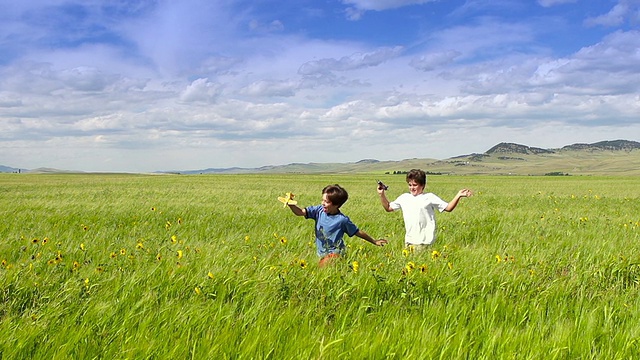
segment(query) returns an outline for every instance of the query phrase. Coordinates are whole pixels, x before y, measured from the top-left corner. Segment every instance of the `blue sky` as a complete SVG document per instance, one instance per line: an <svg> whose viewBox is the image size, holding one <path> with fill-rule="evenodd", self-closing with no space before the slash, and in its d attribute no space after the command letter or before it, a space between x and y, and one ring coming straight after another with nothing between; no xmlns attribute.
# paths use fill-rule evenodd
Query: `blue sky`
<svg viewBox="0 0 640 360"><path fill-rule="evenodd" d="M366 159L444 158L485 151L499 142L513 142L536 147L555 148L574 143L621 139L640 141L640 0L246 0L118 1L31 0L27 2L0 1L0 165L25 168L49 167L69 170L137 172L274 165L296 162L348 162Z"/></svg>

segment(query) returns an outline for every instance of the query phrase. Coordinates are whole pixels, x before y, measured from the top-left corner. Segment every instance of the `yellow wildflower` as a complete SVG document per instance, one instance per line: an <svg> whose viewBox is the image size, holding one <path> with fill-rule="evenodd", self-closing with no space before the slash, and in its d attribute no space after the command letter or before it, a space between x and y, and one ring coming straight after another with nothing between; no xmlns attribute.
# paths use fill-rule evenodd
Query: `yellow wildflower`
<svg viewBox="0 0 640 360"><path fill-rule="evenodd" d="M416 268L416 267L415 263L410 261L404 266L402 271L403 275L405 275L409 273Z"/></svg>
<svg viewBox="0 0 640 360"><path fill-rule="evenodd" d="M197 295L201 295L202 293L199 287L196 286L195 289L194 289Z"/></svg>
<svg viewBox="0 0 640 360"><path fill-rule="evenodd" d="M215 278L214 277L214 274L212 272L208 272L207 276L211 279Z"/></svg>
<svg viewBox="0 0 640 360"><path fill-rule="evenodd" d="M177 253L178 260L179 258L180 260L183 256L183 252L182 250L178 250Z"/></svg>
<svg viewBox="0 0 640 360"><path fill-rule="evenodd" d="M358 261L353 261L351 265L351 270L352 268L353 272L358 272L359 266L359 265Z"/></svg>

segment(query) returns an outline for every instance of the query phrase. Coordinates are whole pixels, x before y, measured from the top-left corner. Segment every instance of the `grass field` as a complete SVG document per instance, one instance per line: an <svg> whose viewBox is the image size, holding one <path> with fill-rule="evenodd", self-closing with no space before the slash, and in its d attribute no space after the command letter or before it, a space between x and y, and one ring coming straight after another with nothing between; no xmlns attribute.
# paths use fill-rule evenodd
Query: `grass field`
<svg viewBox="0 0 640 360"><path fill-rule="evenodd" d="M576 177L429 176L427 189L449 201L461 187L470 187L476 195L462 200L455 212L438 214L438 240L431 250L415 253L402 249L404 231L401 213L386 213L380 205L375 182L378 177L390 186L388 193L390 200L407 190L403 175L135 175L79 174L55 175L1 174L0 179L0 358L7 359L446 359L628 359L640 357L640 226L639 177ZM323 186L337 182L348 189L351 197L341 210L368 234L390 240L386 247L376 247L357 238L347 238L348 254L332 267L318 269L311 221L295 216L275 199L290 190L302 206L319 204Z"/></svg>

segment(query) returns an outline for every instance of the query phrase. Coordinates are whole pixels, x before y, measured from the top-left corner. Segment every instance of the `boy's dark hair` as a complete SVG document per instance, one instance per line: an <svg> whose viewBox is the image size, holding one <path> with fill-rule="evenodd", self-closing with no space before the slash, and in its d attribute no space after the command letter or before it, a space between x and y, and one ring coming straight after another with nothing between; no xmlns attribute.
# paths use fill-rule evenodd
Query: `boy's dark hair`
<svg viewBox="0 0 640 360"><path fill-rule="evenodd" d="M336 205L339 209L348 199L348 195L347 191L338 184L328 185L322 190L322 194L327 194L328 198L332 204Z"/></svg>
<svg viewBox="0 0 640 360"><path fill-rule="evenodd" d="M425 186L426 184L426 174L423 170L417 169L412 169L407 173L406 178L407 183L411 180L413 180L420 185Z"/></svg>

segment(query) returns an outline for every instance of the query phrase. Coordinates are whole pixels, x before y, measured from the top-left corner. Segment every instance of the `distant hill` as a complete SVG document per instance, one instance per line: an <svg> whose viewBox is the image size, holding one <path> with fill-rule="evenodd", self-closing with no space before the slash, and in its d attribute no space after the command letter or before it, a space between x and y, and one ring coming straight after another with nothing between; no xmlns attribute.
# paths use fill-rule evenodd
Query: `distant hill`
<svg viewBox="0 0 640 360"><path fill-rule="evenodd" d="M491 148L484 154L502 154L506 153L525 154L539 154L552 153L555 151L551 150L526 146L513 143L501 143Z"/></svg>
<svg viewBox="0 0 640 360"><path fill-rule="evenodd" d="M373 159L367 159L351 163L296 163L285 165L260 167L251 169L245 168L236 168L179 172L184 174L203 173L366 173L401 173L413 168L420 168L432 173L463 175L468 174L519 175L640 175L640 142L624 140L604 141L591 144L578 144L568 145L558 149L547 149L505 142L496 145L485 152L457 156L444 160L418 158L395 161L381 161Z"/></svg>
<svg viewBox="0 0 640 360"><path fill-rule="evenodd" d="M0 165L0 173L81 173L81 171L62 170L58 169L50 168L44 168L31 169L17 168L9 167Z"/></svg>
<svg viewBox="0 0 640 360"><path fill-rule="evenodd" d="M578 143L565 146L560 149L546 149L528 146L512 143L500 143L485 152L485 154L516 153L523 154L546 154L555 153L559 151L601 151L605 150L614 151L628 151L640 149L640 142L624 140L615 140L613 141L603 141L590 144L582 143Z"/></svg>
<svg viewBox="0 0 640 360"><path fill-rule="evenodd" d="M374 159L368 159L347 163L293 163L285 165L273 165L254 168L211 168L199 170L158 171L157 173L190 174L227 174L260 173L266 174L287 173L329 174L334 173L402 173L413 168L421 168L430 173L458 175L480 174L491 175L640 175L640 142L625 140L612 140L588 144L578 143L555 149L547 149L506 142L497 144L485 152L457 156L442 160L423 158L406 159L397 161L382 161ZM32 170L20 170L24 172L36 173L70 172L56 169L41 168ZM18 172L18 169L0 165L0 172Z"/></svg>
<svg viewBox="0 0 640 360"><path fill-rule="evenodd" d="M624 140L615 140L587 144L581 143L568 145L558 149L545 149L510 143L501 143L493 147L482 154L472 154L439 161L424 165L432 171L450 174L483 174L506 175L640 175L640 142Z"/></svg>
<svg viewBox="0 0 640 360"><path fill-rule="evenodd" d="M22 171L21 170L17 168L9 167L1 165L0 166L0 173L16 173L20 171Z"/></svg>
<svg viewBox="0 0 640 360"><path fill-rule="evenodd" d="M603 150L618 151L628 151L640 149L640 142L624 140L616 140L614 141L603 141L591 144L576 143L576 144L564 146L561 150L574 150L599 151Z"/></svg>

